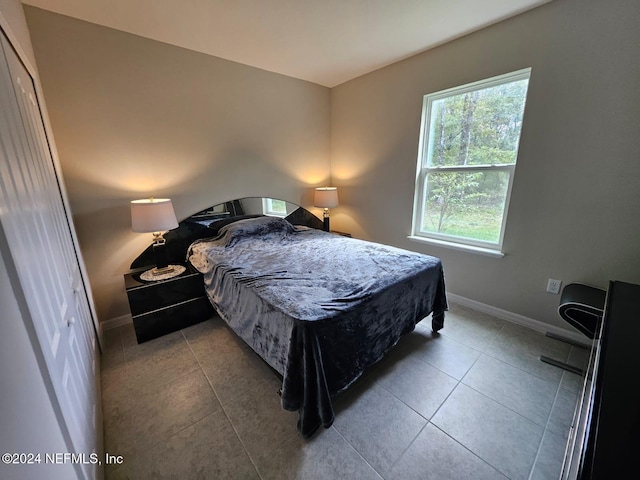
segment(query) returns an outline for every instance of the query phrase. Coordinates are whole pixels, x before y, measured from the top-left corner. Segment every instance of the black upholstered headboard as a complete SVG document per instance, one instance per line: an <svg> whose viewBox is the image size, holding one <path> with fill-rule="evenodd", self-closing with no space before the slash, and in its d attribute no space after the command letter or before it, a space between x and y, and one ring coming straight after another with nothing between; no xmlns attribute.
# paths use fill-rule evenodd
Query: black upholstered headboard
<svg viewBox="0 0 640 480"><path fill-rule="evenodd" d="M247 197L222 203L196 213L180 222L177 228L169 231L165 234L167 258L170 263L181 263L185 261L186 251L190 244L201 238L215 237L219 228L227 224L241 219L264 215L273 215L282 216L294 225L302 225L318 229L323 229L323 221L301 206L281 200L259 197ZM134 269L156 265L151 244L132 263L130 268Z"/></svg>

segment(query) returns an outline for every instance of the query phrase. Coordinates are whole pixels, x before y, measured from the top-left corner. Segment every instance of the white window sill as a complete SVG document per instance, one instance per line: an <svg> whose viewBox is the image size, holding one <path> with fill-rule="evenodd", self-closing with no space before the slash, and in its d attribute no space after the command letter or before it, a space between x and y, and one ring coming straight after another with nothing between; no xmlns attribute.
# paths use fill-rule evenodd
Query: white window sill
<svg viewBox="0 0 640 480"><path fill-rule="evenodd" d="M505 253L501 251L488 248L462 244L453 242L416 236L408 236L407 239L420 243L424 243L446 248L493 257L497 258L501 258L505 256Z"/></svg>

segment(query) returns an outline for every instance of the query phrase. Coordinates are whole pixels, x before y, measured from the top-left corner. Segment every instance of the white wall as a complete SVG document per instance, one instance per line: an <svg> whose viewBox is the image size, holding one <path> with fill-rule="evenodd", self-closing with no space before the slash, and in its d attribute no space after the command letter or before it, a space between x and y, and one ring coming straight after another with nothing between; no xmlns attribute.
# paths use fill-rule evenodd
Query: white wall
<svg viewBox="0 0 640 480"><path fill-rule="evenodd" d="M312 203L313 186L324 183L330 172L330 92L328 88L198 53L27 6L25 9L81 248L89 274L99 319L103 321L129 314L123 279L132 260L151 242L151 235L132 233L130 226L129 200L151 196L172 198L179 220L211 205L246 196L269 196L308 206Z"/></svg>
<svg viewBox="0 0 640 480"><path fill-rule="evenodd" d="M640 283L640 134L640 107L637 90L640 83L639 38L640 1L557 0L526 13L349 82L332 89L332 180L340 189L341 205L332 215L332 226L358 236L438 256L443 260L448 290L461 296L534 319L563 326L556 313L559 297L545 292L548 277L606 287L610 278ZM507 255L500 259L409 242L422 99L425 94L523 68L533 68L504 245Z"/></svg>
<svg viewBox="0 0 640 480"><path fill-rule="evenodd" d="M67 448L41 370L44 361L32 347L38 343L34 333L27 330L28 318L22 315L12 284L19 285L15 269L8 271L3 257L9 255L5 238L0 226L0 304L2 308L0 327L0 453L33 453L66 452ZM34 66L35 61L21 4L18 0L0 0L0 14L3 18L3 26L8 27L8 34L19 42L19 46ZM34 465L0 465L0 478L39 479L43 478L60 479L76 478L76 473L71 465L47 465L43 463Z"/></svg>
<svg viewBox="0 0 640 480"><path fill-rule="evenodd" d="M35 66L35 59L28 28L25 18L21 2L18 0L0 0L0 14L7 23L9 32L4 32L9 36L11 41L15 41L14 47L20 48L33 68Z"/></svg>

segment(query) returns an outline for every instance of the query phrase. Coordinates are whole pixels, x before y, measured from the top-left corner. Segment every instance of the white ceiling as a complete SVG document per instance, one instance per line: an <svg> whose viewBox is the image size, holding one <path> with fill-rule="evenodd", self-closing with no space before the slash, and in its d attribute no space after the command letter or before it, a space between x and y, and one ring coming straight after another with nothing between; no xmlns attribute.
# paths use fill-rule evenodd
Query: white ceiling
<svg viewBox="0 0 640 480"><path fill-rule="evenodd" d="M331 87L548 2L552 0L22 0L24 3L83 20L270 71Z"/></svg>

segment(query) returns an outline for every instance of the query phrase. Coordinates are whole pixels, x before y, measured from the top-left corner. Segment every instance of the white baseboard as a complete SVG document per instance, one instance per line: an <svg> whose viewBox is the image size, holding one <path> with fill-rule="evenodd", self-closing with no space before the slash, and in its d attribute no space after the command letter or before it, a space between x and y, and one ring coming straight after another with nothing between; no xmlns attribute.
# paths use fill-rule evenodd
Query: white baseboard
<svg viewBox="0 0 640 480"><path fill-rule="evenodd" d="M447 292L447 299L451 302L480 312L485 313L510 322L526 327L539 332L545 333L547 332L561 336L589 347L588 341L585 336L576 330L570 330L559 327L508 311L455 294Z"/></svg>
<svg viewBox="0 0 640 480"><path fill-rule="evenodd" d="M119 317L113 318L100 323L103 332L107 330L113 329L133 322L131 314L127 314Z"/></svg>

